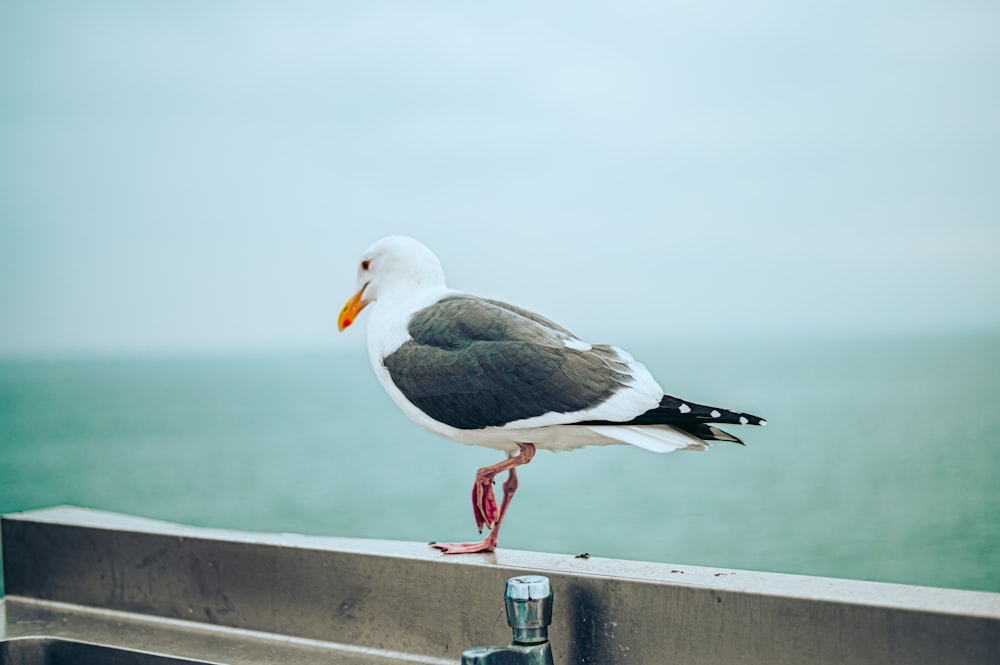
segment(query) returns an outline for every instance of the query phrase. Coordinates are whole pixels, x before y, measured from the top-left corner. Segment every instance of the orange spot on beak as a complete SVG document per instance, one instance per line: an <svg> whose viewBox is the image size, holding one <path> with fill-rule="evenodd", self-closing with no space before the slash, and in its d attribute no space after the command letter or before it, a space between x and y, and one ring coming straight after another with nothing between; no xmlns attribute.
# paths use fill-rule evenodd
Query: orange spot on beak
<svg viewBox="0 0 1000 665"><path fill-rule="evenodd" d="M338 319L338 330L341 332L352 324L358 315L370 302L363 299L363 294L367 286L367 283L362 288L347 301L341 310Z"/></svg>

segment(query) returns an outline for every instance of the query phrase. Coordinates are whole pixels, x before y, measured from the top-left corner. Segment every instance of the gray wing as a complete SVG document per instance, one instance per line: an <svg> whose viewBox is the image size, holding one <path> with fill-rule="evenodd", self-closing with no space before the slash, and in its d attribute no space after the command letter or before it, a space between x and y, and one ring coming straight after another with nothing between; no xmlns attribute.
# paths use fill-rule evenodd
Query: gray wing
<svg viewBox="0 0 1000 665"><path fill-rule="evenodd" d="M566 347L565 340L574 338L568 331L533 313L499 302L463 295L450 296L415 313L407 327L412 338L382 360L385 367L406 398L436 421L461 429L479 429L552 413L583 411L603 403L630 381L629 367L611 346L593 345L588 351Z"/></svg>

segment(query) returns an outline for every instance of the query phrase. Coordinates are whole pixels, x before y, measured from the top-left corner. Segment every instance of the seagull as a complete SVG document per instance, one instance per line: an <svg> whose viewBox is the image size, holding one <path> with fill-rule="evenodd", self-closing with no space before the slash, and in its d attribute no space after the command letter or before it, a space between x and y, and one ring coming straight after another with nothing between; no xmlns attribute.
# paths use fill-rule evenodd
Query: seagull
<svg viewBox="0 0 1000 665"><path fill-rule="evenodd" d="M767 421L749 414L708 406L666 395L646 367L615 346L587 343L549 319L517 306L449 289L439 259L422 243L407 236L390 236L377 241L363 254L357 269L356 293L348 299L337 318L340 332L353 324L362 310L372 304L367 327L367 347L375 374L392 399L412 421L428 431L464 444L483 446L507 453L505 460L477 471L471 495L476 528L489 531L481 542L430 543L446 554L495 551L500 528L518 486L516 469L530 462L537 449L564 451L592 445L628 444L661 454L679 450L706 450L712 441L743 442L714 424L765 425ZM494 477L507 472L499 507L493 489Z"/></svg>

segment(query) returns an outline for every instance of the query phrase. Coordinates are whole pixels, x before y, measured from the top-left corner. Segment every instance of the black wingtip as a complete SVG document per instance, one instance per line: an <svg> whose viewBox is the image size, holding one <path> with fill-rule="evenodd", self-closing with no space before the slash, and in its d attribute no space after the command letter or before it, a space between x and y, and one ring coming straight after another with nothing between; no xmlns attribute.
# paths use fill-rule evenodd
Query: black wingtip
<svg viewBox="0 0 1000 665"><path fill-rule="evenodd" d="M661 400L659 406L642 414L626 424L635 424L642 425L663 424L676 425L695 422L700 423L765 426L768 422L761 417L743 412L738 412L679 399L673 396L665 395Z"/></svg>

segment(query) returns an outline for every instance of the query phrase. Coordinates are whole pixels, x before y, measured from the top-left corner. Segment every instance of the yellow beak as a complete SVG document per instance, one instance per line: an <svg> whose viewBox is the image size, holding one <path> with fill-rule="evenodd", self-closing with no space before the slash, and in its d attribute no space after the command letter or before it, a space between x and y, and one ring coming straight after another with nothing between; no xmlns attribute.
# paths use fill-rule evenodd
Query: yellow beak
<svg viewBox="0 0 1000 665"><path fill-rule="evenodd" d="M347 301L341 310L338 319L338 331L342 331L353 323L357 316L370 302L362 299L367 283L355 294Z"/></svg>

